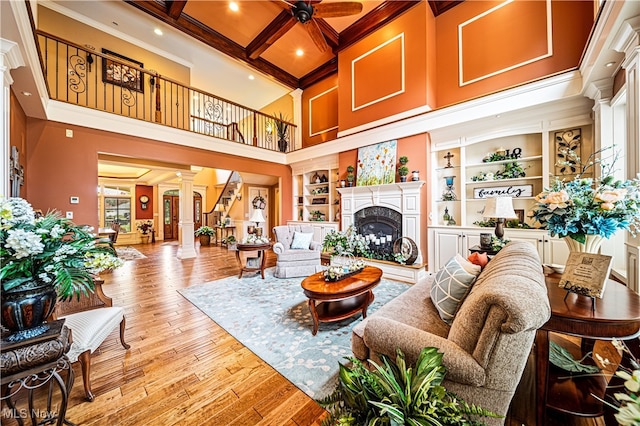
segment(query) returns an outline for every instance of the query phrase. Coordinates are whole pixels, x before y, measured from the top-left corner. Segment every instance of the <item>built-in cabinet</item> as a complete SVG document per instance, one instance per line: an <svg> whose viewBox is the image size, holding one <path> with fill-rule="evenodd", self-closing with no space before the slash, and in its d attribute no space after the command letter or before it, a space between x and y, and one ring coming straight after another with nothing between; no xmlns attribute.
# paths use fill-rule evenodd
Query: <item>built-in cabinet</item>
<svg viewBox="0 0 640 426"><path fill-rule="evenodd" d="M572 104L567 109L555 111L535 110L529 115L506 120L497 114L494 119L439 131L431 131L431 205L429 215L429 271L438 271L456 252L465 257L469 256L469 248L479 244L479 233L493 233L494 229L482 215L486 199L493 196L512 196L513 206L520 221L533 228L539 226L528 216L535 204L535 196L548 187L556 177L569 180L575 177L557 164L562 146L571 146L585 161L594 149L592 123L589 104ZM564 264L568 255L568 249L564 240L549 236L546 230L505 227L505 238L511 240L522 240L534 244L544 264Z"/></svg>
<svg viewBox="0 0 640 426"><path fill-rule="evenodd" d="M430 252L434 254L432 258L433 265L430 264L430 271L436 271L443 267L450 258L458 254L466 258L470 255L469 248L480 245L480 233L493 233L493 228L432 227L429 232ZM562 239L550 237L545 230L528 230L506 229L504 238L513 241L525 241L535 245L541 260L545 264L565 264L569 253L567 245Z"/></svg>
<svg viewBox="0 0 640 426"><path fill-rule="evenodd" d="M336 154L299 163L292 164L293 180L293 201L294 209L293 216L296 220L287 222L291 224L302 224L314 226L314 241L322 242L326 234L332 230L338 230L340 217L340 198L337 191L338 181L338 158Z"/></svg>

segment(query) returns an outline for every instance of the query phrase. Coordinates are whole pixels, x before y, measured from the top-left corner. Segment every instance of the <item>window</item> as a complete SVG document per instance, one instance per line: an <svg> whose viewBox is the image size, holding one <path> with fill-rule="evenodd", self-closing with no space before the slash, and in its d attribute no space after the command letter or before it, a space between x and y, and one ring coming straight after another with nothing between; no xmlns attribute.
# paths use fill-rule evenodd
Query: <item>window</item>
<svg viewBox="0 0 640 426"><path fill-rule="evenodd" d="M106 186L103 188L104 204L104 215L103 219L105 227L109 227L115 223L119 223L121 226L121 232L131 232L131 188L127 187L120 187Z"/></svg>

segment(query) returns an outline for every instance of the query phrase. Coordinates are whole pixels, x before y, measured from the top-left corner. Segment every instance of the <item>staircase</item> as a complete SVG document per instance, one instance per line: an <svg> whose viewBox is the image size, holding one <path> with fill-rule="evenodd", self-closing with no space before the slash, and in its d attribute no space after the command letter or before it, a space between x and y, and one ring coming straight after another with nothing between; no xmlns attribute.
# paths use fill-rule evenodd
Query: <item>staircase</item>
<svg viewBox="0 0 640 426"><path fill-rule="evenodd" d="M239 173L234 170L230 175L218 198L211 211L204 213L205 217L205 224L212 227L219 225L224 221L233 205L236 200L238 200L238 194L240 194L242 189L242 179Z"/></svg>

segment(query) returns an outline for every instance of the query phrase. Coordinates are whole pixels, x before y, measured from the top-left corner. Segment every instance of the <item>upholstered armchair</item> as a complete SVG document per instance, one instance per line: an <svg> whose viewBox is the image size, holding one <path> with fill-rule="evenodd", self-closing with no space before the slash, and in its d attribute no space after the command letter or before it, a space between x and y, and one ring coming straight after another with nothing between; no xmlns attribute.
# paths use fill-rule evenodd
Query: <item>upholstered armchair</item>
<svg viewBox="0 0 640 426"><path fill-rule="evenodd" d="M274 276L280 278L286 278L306 276L311 275L320 270L321 261L320 256L322 248L322 244L312 241L313 235L313 227L300 225L285 225L273 227L273 231L277 241L273 246L273 250L277 257L277 261Z"/></svg>
<svg viewBox="0 0 640 426"><path fill-rule="evenodd" d="M80 362L86 399L90 402L94 400L91 384L90 374L91 370L91 355L115 329L119 327L119 338L122 345L126 350L131 347L124 341L125 323L124 309L120 307L114 307L111 298L105 295L102 289L103 280L95 279L95 291L85 296L62 302L58 301L51 319L65 319L65 325L72 330L72 345L67 355L70 362Z"/></svg>
<svg viewBox="0 0 640 426"><path fill-rule="evenodd" d="M550 309L542 267L535 247L527 242L511 242L492 259L480 274L449 324L442 319L430 295L430 289L437 275L415 285L368 317L353 329L352 349L357 358L379 360L379 353L394 357L397 347L407 355L407 362L414 362L423 346L437 347L443 354L443 364L448 368L444 386L465 400L502 415L506 414L528 359L536 332L550 317ZM504 419L482 419L489 425L502 425Z"/></svg>

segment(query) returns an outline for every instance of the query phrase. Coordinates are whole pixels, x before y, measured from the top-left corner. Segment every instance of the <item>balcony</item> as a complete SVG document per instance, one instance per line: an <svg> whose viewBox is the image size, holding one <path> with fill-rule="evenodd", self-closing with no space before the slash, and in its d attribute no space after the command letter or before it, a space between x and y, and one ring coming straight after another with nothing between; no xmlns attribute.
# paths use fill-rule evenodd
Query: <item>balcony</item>
<svg viewBox="0 0 640 426"><path fill-rule="evenodd" d="M279 118L265 114L165 77L153 70L144 69L140 64L111 52L98 52L62 39L42 31L36 31L37 45L50 99L191 132L227 141L277 152L292 152L298 148L295 140L296 126Z"/></svg>

